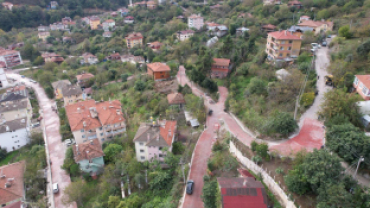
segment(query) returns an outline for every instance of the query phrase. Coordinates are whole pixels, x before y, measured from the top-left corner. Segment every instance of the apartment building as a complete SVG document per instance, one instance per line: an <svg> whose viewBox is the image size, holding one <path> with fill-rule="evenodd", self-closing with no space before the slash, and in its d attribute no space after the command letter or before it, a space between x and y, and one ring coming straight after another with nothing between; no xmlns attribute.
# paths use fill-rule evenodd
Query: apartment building
<svg viewBox="0 0 370 208"><path fill-rule="evenodd" d="M22 58L19 51L11 50L4 49L0 47L0 62L4 62L6 66L6 68L10 68L18 65L23 64Z"/></svg>
<svg viewBox="0 0 370 208"><path fill-rule="evenodd" d="M127 48L130 49L138 45L139 46L141 47L143 44L143 37L141 33L137 33L135 32L130 34L126 37L125 37L127 45Z"/></svg>
<svg viewBox="0 0 370 208"><path fill-rule="evenodd" d="M12 93L6 93L1 96L0 105L0 120L5 121L10 121L26 117L27 123L31 123L30 122L32 115L32 109L31 104L28 98L28 97L18 93Z"/></svg>
<svg viewBox="0 0 370 208"><path fill-rule="evenodd" d="M266 52L268 55L268 59L273 60L287 61L291 61L299 56L301 45L301 38L286 30L281 30L283 31L277 31L268 33L267 43L266 46Z"/></svg>
<svg viewBox="0 0 370 208"><path fill-rule="evenodd" d="M120 101L116 100L112 101L97 102L94 100L86 100L65 107L71 130L77 145L97 138L102 143L111 139L115 136L122 134L126 131L125 119L122 114L121 105Z"/></svg>
<svg viewBox="0 0 370 208"><path fill-rule="evenodd" d="M162 149L167 148L170 152L172 149L172 145L176 137L177 121L170 121L162 120L162 121L150 123L151 124L143 123L141 124L134 138L135 148L137 160L142 162L146 161L150 161L153 159L157 159L163 162L166 152Z"/></svg>
<svg viewBox="0 0 370 208"><path fill-rule="evenodd" d="M194 14L188 17L188 27L190 28L194 28L198 30L202 28L204 24L203 17L199 16L201 15L196 15Z"/></svg>

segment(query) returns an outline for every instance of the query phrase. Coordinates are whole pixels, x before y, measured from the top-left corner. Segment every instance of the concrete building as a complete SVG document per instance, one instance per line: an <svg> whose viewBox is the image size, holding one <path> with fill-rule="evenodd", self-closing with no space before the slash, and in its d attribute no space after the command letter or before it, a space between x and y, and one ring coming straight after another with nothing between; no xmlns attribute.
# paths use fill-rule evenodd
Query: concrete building
<svg viewBox="0 0 370 208"><path fill-rule="evenodd" d="M22 58L19 51L3 49L4 48L0 48L0 62L4 62L6 66L6 68L10 68L18 65L23 64Z"/></svg>
<svg viewBox="0 0 370 208"><path fill-rule="evenodd" d="M41 32L49 31L50 30L49 26L45 26L42 25L38 26L38 31Z"/></svg>
<svg viewBox="0 0 370 208"><path fill-rule="evenodd" d="M305 27L309 27L310 28L314 31L315 35L317 35L323 32L324 33L328 31L332 31L333 29L333 22L323 20L319 21L305 20L298 24L297 26Z"/></svg>
<svg viewBox="0 0 370 208"><path fill-rule="evenodd" d="M98 29L98 25L100 25L101 21L99 17L97 16L93 16L89 18L89 22L90 28L91 30L95 30Z"/></svg>
<svg viewBox="0 0 370 208"><path fill-rule="evenodd" d="M126 37L125 37L127 45L127 48L130 49L136 46L140 46L140 48L143 44L143 37L141 33L135 33L135 32L130 34Z"/></svg>
<svg viewBox="0 0 370 208"><path fill-rule="evenodd" d="M188 39L194 35L194 31L192 30L186 30L182 31L178 31L177 33L177 37L180 41L184 41Z"/></svg>
<svg viewBox="0 0 370 208"><path fill-rule="evenodd" d="M134 22L134 17L130 16L127 16L126 18L125 16L124 23L129 24L133 24Z"/></svg>
<svg viewBox="0 0 370 208"><path fill-rule="evenodd" d="M115 136L122 134L126 131L126 126L124 117L121 109L121 105L120 101L116 100L112 101L96 102L95 100L86 100L65 107L71 130L77 144L80 144L97 138L102 143L110 140Z"/></svg>
<svg viewBox="0 0 370 208"><path fill-rule="evenodd" d="M59 64L63 62L64 62L64 58L60 55L55 53L45 53L41 55L44 59L45 64L46 63L49 62L53 62Z"/></svg>
<svg viewBox="0 0 370 208"><path fill-rule="evenodd" d="M91 64L89 65L97 64L99 62L98 58L94 55L90 53L86 52L87 53L82 54L82 58L80 62L82 65L85 64Z"/></svg>
<svg viewBox="0 0 370 208"><path fill-rule="evenodd" d="M370 100L370 75L355 75L355 80L354 78L353 86L356 90L359 95L365 100Z"/></svg>
<svg viewBox="0 0 370 208"><path fill-rule="evenodd" d="M83 93L81 87L77 85L67 85L62 88L63 99L64 101L64 106L70 105L83 100Z"/></svg>
<svg viewBox="0 0 370 208"><path fill-rule="evenodd" d="M208 35L211 36L216 36L220 38L221 37L226 36L224 35L228 34L228 28L224 25L216 25L218 26L210 27L209 27L208 31Z"/></svg>
<svg viewBox="0 0 370 208"><path fill-rule="evenodd" d="M301 38L286 30L282 30L284 31L279 31L268 33L268 35L266 47L266 52L268 56L268 59L272 60L287 61L291 61L299 56L302 41Z"/></svg>
<svg viewBox="0 0 370 208"><path fill-rule="evenodd" d="M5 9L12 11L12 9L14 5L12 3L8 2L3 2L2 5Z"/></svg>
<svg viewBox="0 0 370 208"><path fill-rule="evenodd" d="M166 79L170 78L170 72L171 70L169 66L163 63L157 62L153 63L148 63L147 66L147 74L153 78L156 81L166 80Z"/></svg>
<svg viewBox="0 0 370 208"><path fill-rule="evenodd" d="M152 161L154 158L160 161L164 161L164 157L166 156L166 152L162 150L166 147L170 152L172 149L172 145L176 137L177 125L177 121L169 121L163 120L158 122L154 122L150 124L142 123L137 131L133 141L135 144L135 148L137 160L141 162L148 161Z"/></svg>
<svg viewBox="0 0 370 208"><path fill-rule="evenodd" d="M6 148L7 152L11 152L20 148L24 146L29 143L30 130L29 123L27 123L27 117L22 117L24 118L14 119L16 120L6 121L7 120L0 121L0 144L1 148Z"/></svg>
<svg viewBox="0 0 370 208"><path fill-rule="evenodd" d="M10 206L19 202L20 201L25 201L25 193L24 178L25 166L25 162L23 159L23 161L1 166L0 169L1 178L0 179L0 203L1 207Z"/></svg>
<svg viewBox="0 0 370 208"><path fill-rule="evenodd" d="M9 83L6 75L4 69L5 64L6 63L2 62L0 64L0 89L5 88L9 85Z"/></svg>
<svg viewBox="0 0 370 208"><path fill-rule="evenodd" d="M56 100L57 99L61 99L63 98L62 89L63 88L69 85L71 85L71 82L68 80L60 80L55 82L54 83L53 81L52 86L54 90Z"/></svg>
<svg viewBox="0 0 370 208"><path fill-rule="evenodd" d="M245 32L248 32L250 30L248 28L244 27L240 27L236 29L236 35L237 37L242 36L244 36Z"/></svg>
<svg viewBox="0 0 370 208"><path fill-rule="evenodd" d="M157 7L157 3L154 1L147 1L146 4L147 8L152 10L156 8Z"/></svg>
<svg viewBox="0 0 370 208"><path fill-rule="evenodd" d="M17 94L12 92L10 93L5 93L1 96L0 105L0 121L10 121L26 117L27 119L26 123L30 123L30 122L32 115L32 107L28 97L18 93Z"/></svg>
<svg viewBox="0 0 370 208"><path fill-rule="evenodd" d="M46 41L47 38L50 37L50 32L46 31L39 31L38 34L38 38L42 40L42 41Z"/></svg>
<svg viewBox="0 0 370 208"><path fill-rule="evenodd" d="M203 17L199 16L201 15L196 15L194 14L188 17L188 27L190 28L194 28L198 30L202 28L204 25Z"/></svg>
<svg viewBox="0 0 370 208"><path fill-rule="evenodd" d="M115 29L115 21L113 19L109 19L105 21L104 21L102 25L104 31L111 31Z"/></svg>
<svg viewBox="0 0 370 208"><path fill-rule="evenodd" d="M145 62L145 61L144 57L140 56L128 55L122 55L121 57L121 61L124 62L130 62L134 64L138 63L140 64L144 64Z"/></svg>
<svg viewBox="0 0 370 208"><path fill-rule="evenodd" d="M103 170L104 166L104 161L103 157L105 156L103 152L101 144L97 138L80 144L77 144L72 147L74 155L74 159L77 164L79 164L79 167L82 172L89 173L91 176L100 174Z"/></svg>

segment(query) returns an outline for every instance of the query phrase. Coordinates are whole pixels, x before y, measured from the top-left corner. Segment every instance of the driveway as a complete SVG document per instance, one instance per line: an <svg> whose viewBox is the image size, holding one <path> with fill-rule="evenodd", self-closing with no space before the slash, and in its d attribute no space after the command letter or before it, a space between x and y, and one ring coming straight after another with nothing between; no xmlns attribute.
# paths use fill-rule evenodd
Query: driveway
<svg viewBox="0 0 370 208"><path fill-rule="evenodd" d="M51 189L51 184L58 183L59 189L59 193L54 195L54 202L55 203L51 202L52 206L54 204L56 208L62 208L67 207L62 204L63 191L71 182L70 177L61 167L64 161L66 149L66 146L62 143L62 139L59 130L60 124L58 115L50 107L55 106L55 102L51 100L47 97L43 88L37 83L36 84L32 83L26 78L21 78L20 74L15 74L10 71L7 76L16 80L25 82L26 85L32 87L36 92L40 107L43 113L43 119L46 138L44 138L47 150L48 157L50 158L51 164L51 183L48 184ZM77 206L74 202L69 208L77 208Z"/></svg>

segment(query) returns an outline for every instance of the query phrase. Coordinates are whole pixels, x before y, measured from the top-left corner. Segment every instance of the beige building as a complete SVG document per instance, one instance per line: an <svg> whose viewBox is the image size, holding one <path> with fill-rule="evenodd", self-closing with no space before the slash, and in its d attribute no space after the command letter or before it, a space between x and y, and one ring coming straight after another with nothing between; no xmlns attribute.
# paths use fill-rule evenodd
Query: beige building
<svg viewBox="0 0 370 208"><path fill-rule="evenodd" d="M60 80L55 82L54 83L53 81L52 86L54 90L56 100L57 99L61 99L63 98L62 89L67 86L72 84L71 83L69 80Z"/></svg>
<svg viewBox="0 0 370 208"><path fill-rule="evenodd" d="M315 34L316 35L320 34L322 32L324 33L328 31L332 31L333 27L333 22L321 20L322 21L305 20L301 20L303 21L296 26L311 28Z"/></svg>
<svg viewBox="0 0 370 208"><path fill-rule="evenodd" d="M177 33L177 37L180 41L184 41L188 39L194 35L194 31L192 30L186 30L182 31L178 31Z"/></svg>
<svg viewBox="0 0 370 208"><path fill-rule="evenodd" d="M127 45L127 48L130 49L138 45L141 47L143 44L143 37L141 33L135 33L135 32L130 34L126 37L125 37Z"/></svg>
<svg viewBox="0 0 370 208"><path fill-rule="evenodd" d="M44 41L46 41L46 39L50 36L50 32L46 31L41 31L39 32L38 33L38 38Z"/></svg>
<svg viewBox="0 0 370 208"><path fill-rule="evenodd" d="M0 101L0 118L1 122L6 122L22 118L27 118L27 122L25 123L30 123L30 122L32 115L32 109L31 104L28 98L28 97L25 96L21 94L12 93L8 93L3 95L1 100Z"/></svg>
<svg viewBox="0 0 370 208"><path fill-rule="evenodd" d="M95 100L86 100L65 107L71 130L75 139L77 144L79 144L98 138L101 143L109 141L116 136L124 133L126 130L125 118L124 117L121 109L121 105L120 101L116 100L112 101L96 102Z"/></svg>
<svg viewBox="0 0 370 208"><path fill-rule="evenodd" d="M89 23L90 25L91 30L94 30L98 29L98 25L99 26L101 22L100 18L96 16L92 16L90 19Z"/></svg>
<svg viewBox="0 0 370 208"><path fill-rule="evenodd" d="M268 33L268 35L266 47L266 52L268 55L268 59L273 60L287 61L291 61L299 56L301 45L301 38L286 30L282 30L284 31L277 31Z"/></svg>
<svg viewBox="0 0 370 208"><path fill-rule="evenodd" d="M82 95L83 93L81 87L77 85L67 85L62 88L62 93L64 102L64 106L70 105L83 100L83 96Z"/></svg>

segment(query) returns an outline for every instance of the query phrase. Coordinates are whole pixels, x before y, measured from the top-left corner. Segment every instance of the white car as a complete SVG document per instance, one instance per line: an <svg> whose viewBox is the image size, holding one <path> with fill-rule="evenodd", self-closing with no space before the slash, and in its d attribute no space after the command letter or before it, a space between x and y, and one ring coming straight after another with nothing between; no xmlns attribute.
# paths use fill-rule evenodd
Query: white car
<svg viewBox="0 0 370 208"><path fill-rule="evenodd" d="M37 83L38 82L32 79L28 80L33 83Z"/></svg>
<svg viewBox="0 0 370 208"><path fill-rule="evenodd" d="M59 192L58 183L54 183L52 186L53 192L55 194Z"/></svg>

